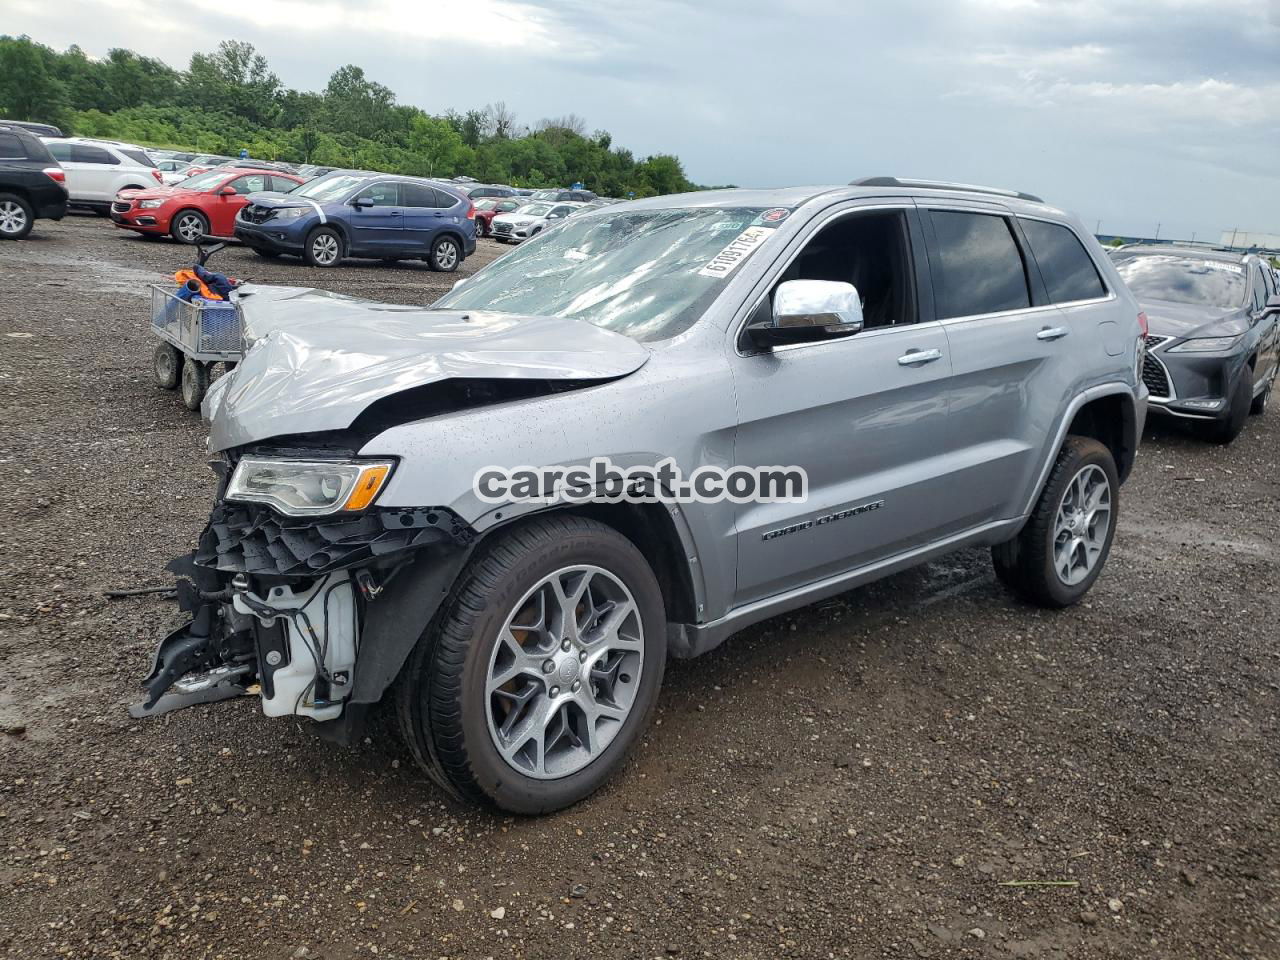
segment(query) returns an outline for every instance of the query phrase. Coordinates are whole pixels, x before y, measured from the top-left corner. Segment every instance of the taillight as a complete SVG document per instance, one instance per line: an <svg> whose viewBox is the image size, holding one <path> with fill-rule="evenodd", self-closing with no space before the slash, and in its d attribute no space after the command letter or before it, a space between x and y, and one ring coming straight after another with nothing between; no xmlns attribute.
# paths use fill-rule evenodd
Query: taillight
<svg viewBox="0 0 1280 960"><path fill-rule="evenodd" d="M1148 319L1145 312L1139 312L1137 317L1140 328L1141 334L1144 338L1148 335L1149 328L1148 323Z"/></svg>
<svg viewBox="0 0 1280 960"><path fill-rule="evenodd" d="M466 219L470 220L474 220L476 215L476 208L474 204L470 202L468 211L466 215Z"/></svg>
<svg viewBox="0 0 1280 960"><path fill-rule="evenodd" d="M54 181L60 184L65 184L65 171L60 167L48 167L41 170L44 174Z"/></svg>
<svg viewBox="0 0 1280 960"><path fill-rule="evenodd" d="M151 172L152 175L157 182L163 184L163 176L161 172L157 169L152 169Z"/></svg>

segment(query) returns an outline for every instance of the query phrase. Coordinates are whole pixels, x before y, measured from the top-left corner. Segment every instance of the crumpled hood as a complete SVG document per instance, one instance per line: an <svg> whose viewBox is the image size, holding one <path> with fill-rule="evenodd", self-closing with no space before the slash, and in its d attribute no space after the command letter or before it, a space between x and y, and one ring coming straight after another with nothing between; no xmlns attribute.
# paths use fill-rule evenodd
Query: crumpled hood
<svg viewBox="0 0 1280 960"><path fill-rule="evenodd" d="M1149 299L1138 302L1147 316L1150 334L1178 338L1194 336L1230 336L1245 332L1249 324L1240 317L1237 310L1210 306Z"/></svg>
<svg viewBox="0 0 1280 960"><path fill-rule="evenodd" d="M248 286L237 295L244 317L246 352L236 370L216 382L205 399L204 413L210 420L210 450L217 451L276 436L344 429L370 404L385 396L430 383L455 378L564 380L617 378L635 371L647 361L650 352L635 340L579 320L392 305L305 288Z"/></svg>

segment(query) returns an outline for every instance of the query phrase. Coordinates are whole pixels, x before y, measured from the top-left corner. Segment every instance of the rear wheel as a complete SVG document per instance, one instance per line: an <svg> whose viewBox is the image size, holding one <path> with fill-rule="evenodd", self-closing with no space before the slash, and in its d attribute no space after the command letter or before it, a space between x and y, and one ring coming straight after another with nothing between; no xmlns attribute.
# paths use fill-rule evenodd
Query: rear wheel
<svg viewBox="0 0 1280 960"><path fill-rule="evenodd" d="M181 396L184 404L189 410L198 411L209 385L209 376L208 367L204 364L189 357L183 363L181 382Z"/></svg>
<svg viewBox="0 0 1280 960"><path fill-rule="evenodd" d="M429 266L434 270L442 272L453 272L461 261L460 249L456 240L451 236L444 236L437 239L432 245L428 260Z"/></svg>
<svg viewBox="0 0 1280 960"><path fill-rule="evenodd" d="M618 770L645 727L656 701L665 665L666 641L662 597L652 570L632 543L608 526L582 517L550 517L529 521L483 547L460 578L435 623L424 633L397 683L397 709L404 735L419 763L462 796L520 814L541 814L572 804L594 792Z"/></svg>
<svg viewBox="0 0 1280 960"><path fill-rule="evenodd" d="M319 227L310 234L304 249L304 259L309 265L325 268L331 268L337 266L342 258L342 238L336 231L328 227Z"/></svg>
<svg viewBox="0 0 1280 960"><path fill-rule="evenodd" d="M34 221L34 213L28 202L23 198L14 194L0 193L0 239L19 240L25 238L31 231Z"/></svg>
<svg viewBox="0 0 1280 960"><path fill-rule="evenodd" d="M998 578L1023 599L1040 606L1055 608L1075 604L1091 588L1105 565L1113 539L1118 511L1119 479L1114 459L1107 447L1090 437L1068 436L1028 521L1017 537L992 549L993 562Z"/></svg>
<svg viewBox="0 0 1280 960"><path fill-rule="evenodd" d="M209 222L198 210L185 210L178 213L171 222L170 231L173 238L179 242L187 244L197 244L202 238L208 234Z"/></svg>
<svg viewBox="0 0 1280 960"><path fill-rule="evenodd" d="M177 387L183 369L183 358L180 352L168 342L160 342L153 352L153 374L157 385L166 390L171 390Z"/></svg>
<svg viewBox="0 0 1280 960"><path fill-rule="evenodd" d="M477 218L475 222L476 226L476 234L478 238L488 237L489 231L484 220Z"/></svg>

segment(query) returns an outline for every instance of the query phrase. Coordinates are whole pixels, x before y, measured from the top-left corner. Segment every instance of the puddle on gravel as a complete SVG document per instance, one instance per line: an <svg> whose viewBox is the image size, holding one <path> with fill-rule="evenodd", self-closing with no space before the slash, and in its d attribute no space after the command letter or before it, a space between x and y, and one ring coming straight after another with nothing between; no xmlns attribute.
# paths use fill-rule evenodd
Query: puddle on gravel
<svg viewBox="0 0 1280 960"><path fill-rule="evenodd" d="M20 258L0 257L0 264L19 263L23 266L37 266L64 269L66 278L37 279L34 286L75 289L93 293L109 293L150 297L148 285L165 282L170 274L124 266L107 260L96 260L70 256L43 250L33 251L28 248L23 250Z"/></svg>

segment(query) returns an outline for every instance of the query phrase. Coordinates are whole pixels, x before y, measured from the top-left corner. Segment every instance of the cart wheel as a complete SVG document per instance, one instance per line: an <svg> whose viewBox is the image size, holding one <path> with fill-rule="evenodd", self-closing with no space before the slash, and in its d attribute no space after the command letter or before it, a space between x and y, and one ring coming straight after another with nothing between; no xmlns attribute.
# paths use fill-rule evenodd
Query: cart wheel
<svg viewBox="0 0 1280 960"><path fill-rule="evenodd" d="M190 410L198 411L209 384L209 375L207 366L188 357L183 364L182 373L181 394L184 405Z"/></svg>
<svg viewBox="0 0 1280 960"><path fill-rule="evenodd" d="M153 372L157 385L166 390L172 390L178 386L182 365L182 357L178 350L168 342L161 342L155 349L153 356Z"/></svg>

